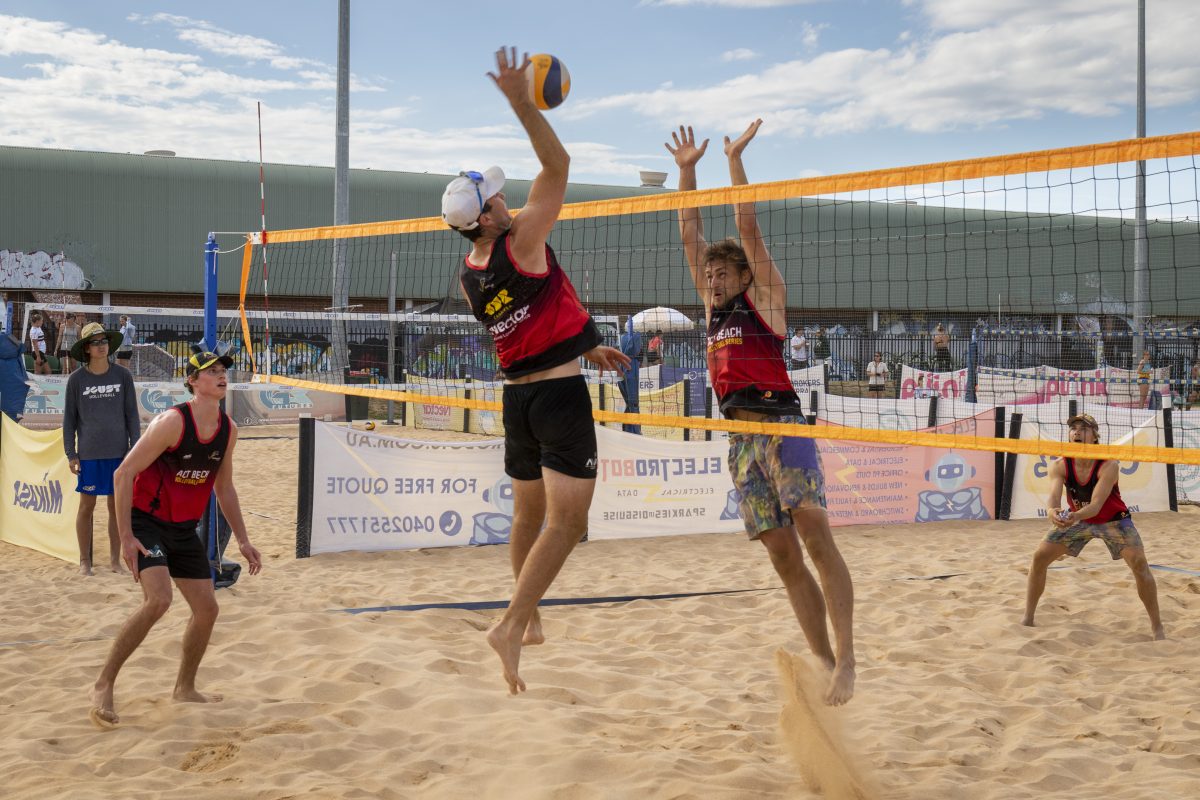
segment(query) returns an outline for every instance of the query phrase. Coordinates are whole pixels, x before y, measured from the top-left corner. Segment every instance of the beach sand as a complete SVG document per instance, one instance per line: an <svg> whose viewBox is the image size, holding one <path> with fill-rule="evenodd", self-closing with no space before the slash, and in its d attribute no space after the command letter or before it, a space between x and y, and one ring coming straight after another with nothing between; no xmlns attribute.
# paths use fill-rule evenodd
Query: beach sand
<svg viewBox="0 0 1200 800"><path fill-rule="evenodd" d="M520 668L529 692L510 698L483 633L500 612L451 610L346 614L338 609L394 604L508 599L511 580L506 546L294 558L296 428L245 428L236 453L240 495L254 543L264 552L264 572L218 592L221 616L199 675L199 687L226 696L216 705L175 704L170 699L187 612L181 597L126 665L115 689L120 728L102 733L88 721L88 693L115 633L140 600L140 589L126 576L77 577L74 566L0 542L4 602L0 615L0 794L4 798L580 798L812 798L805 774L826 764L797 764L795 736L827 736L880 798L1102 798L1106 800L1200 798L1200 576L1156 570L1167 642L1154 642L1128 570L1097 542L1051 571L1035 629L1021 626L1026 568L1045 523L957 523L839 528L834 533L856 582L857 696L845 707L795 715L795 686L780 679L807 648L763 549L738 535L714 534L583 543L574 553L548 595L556 598L753 589L760 591L674 600L545 608L546 645L525 649ZM1196 569L1200 513L1138 515L1151 563Z"/></svg>

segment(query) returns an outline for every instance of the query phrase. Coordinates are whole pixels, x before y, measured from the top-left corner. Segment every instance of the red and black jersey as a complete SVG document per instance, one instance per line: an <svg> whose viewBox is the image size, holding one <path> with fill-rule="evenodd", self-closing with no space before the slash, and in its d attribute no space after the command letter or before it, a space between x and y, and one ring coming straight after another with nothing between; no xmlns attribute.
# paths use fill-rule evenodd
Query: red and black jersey
<svg viewBox="0 0 1200 800"><path fill-rule="evenodd" d="M162 453L157 460L135 477L132 506L163 521L174 523L193 523L200 519L207 507L215 484L217 473L226 453L231 431L231 421L224 412L220 412L219 426L212 438L206 441L199 437L189 403L182 403L170 409L183 417L183 430L176 444Z"/></svg>
<svg viewBox="0 0 1200 800"><path fill-rule="evenodd" d="M492 334L501 367L506 378L515 378L555 367L573 360L602 343L600 332L580 302L570 281L558 263L553 250L546 244L547 273L542 275L523 272L512 257L508 232L495 241L487 267L473 266L466 257L459 272L460 282L473 314Z"/></svg>
<svg viewBox="0 0 1200 800"><path fill-rule="evenodd" d="M742 293L723 309L713 309L707 331L707 357L710 381L719 399L721 411L728 417L732 409L740 408L766 414L781 415L802 413L802 406L788 375L782 353L783 336L773 332L760 316L749 299L748 293Z"/></svg>
<svg viewBox="0 0 1200 800"><path fill-rule="evenodd" d="M1080 481L1076 473L1074 459L1065 457L1066 477L1065 485L1068 504L1073 511L1081 508L1091 502L1093 492L1097 484L1100 469L1106 462L1102 460L1094 462L1086 481ZM1128 517L1130 513L1121 496L1118 485L1114 482L1113 489L1097 514L1093 517L1082 521L1089 524L1101 524Z"/></svg>

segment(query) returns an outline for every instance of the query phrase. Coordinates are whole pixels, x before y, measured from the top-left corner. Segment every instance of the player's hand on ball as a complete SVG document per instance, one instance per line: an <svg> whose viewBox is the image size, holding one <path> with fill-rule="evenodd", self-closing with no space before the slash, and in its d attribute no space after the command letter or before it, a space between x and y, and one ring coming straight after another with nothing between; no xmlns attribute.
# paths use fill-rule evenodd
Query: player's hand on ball
<svg viewBox="0 0 1200 800"><path fill-rule="evenodd" d="M529 94L528 82L525 70L530 62L528 53L523 54L522 60L518 63L516 47L508 48L502 47L496 51L496 73L490 72L488 74L512 105L522 101L530 101Z"/></svg>

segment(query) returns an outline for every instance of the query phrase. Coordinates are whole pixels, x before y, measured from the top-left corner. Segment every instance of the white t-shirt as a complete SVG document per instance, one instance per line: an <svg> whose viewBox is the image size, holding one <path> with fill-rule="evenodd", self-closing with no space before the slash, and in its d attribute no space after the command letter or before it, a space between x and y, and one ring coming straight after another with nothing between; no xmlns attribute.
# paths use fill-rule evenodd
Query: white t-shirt
<svg viewBox="0 0 1200 800"><path fill-rule="evenodd" d="M885 384L889 373L886 362L872 361L867 364L868 385L872 386Z"/></svg>
<svg viewBox="0 0 1200 800"><path fill-rule="evenodd" d="M790 343L793 360L800 361L808 361L808 347L806 338L797 332L791 339Z"/></svg>
<svg viewBox="0 0 1200 800"><path fill-rule="evenodd" d="M136 332L136 328L130 319L120 329L123 339L121 344L117 350L124 351L133 350Z"/></svg>
<svg viewBox="0 0 1200 800"><path fill-rule="evenodd" d="M46 353L46 347L45 334L41 326L35 326L31 325L29 332L29 336L34 348L41 353Z"/></svg>

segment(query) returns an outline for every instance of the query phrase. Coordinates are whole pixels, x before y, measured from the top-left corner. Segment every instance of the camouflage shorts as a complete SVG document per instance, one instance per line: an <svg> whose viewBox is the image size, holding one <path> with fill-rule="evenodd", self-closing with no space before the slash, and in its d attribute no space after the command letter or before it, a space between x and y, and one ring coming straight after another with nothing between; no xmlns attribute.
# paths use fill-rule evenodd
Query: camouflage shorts
<svg viewBox="0 0 1200 800"><path fill-rule="evenodd" d="M1121 553L1126 547L1143 548L1142 542L1130 516L1121 519L1099 524L1091 524L1080 522L1067 528L1053 528L1043 540L1048 543L1066 546L1069 555L1077 557L1087 543L1094 539L1099 539L1104 542L1114 560L1121 558Z"/></svg>
<svg viewBox="0 0 1200 800"><path fill-rule="evenodd" d="M814 439L774 435L734 433L730 435L728 463L732 479L739 496L739 508L749 539L756 539L767 530L791 526L791 510L826 507L823 474ZM803 416L790 416L771 421L804 424Z"/></svg>

